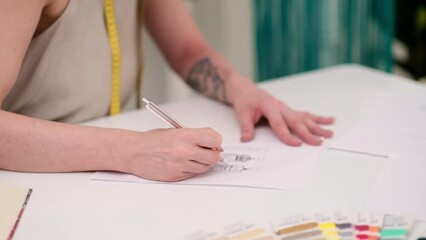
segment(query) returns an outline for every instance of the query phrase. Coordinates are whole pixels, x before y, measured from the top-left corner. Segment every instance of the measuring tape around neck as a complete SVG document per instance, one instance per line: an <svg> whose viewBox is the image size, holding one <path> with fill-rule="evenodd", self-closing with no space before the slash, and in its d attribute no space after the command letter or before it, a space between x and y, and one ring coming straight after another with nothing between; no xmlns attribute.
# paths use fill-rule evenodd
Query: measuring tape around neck
<svg viewBox="0 0 426 240"><path fill-rule="evenodd" d="M110 115L114 115L119 114L121 110L120 107L120 76L121 68L120 49L117 29L114 8L114 0L104 0L104 6L106 26L108 34L109 39L109 43L111 51L112 67L111 97L110 102Z"/></svg>

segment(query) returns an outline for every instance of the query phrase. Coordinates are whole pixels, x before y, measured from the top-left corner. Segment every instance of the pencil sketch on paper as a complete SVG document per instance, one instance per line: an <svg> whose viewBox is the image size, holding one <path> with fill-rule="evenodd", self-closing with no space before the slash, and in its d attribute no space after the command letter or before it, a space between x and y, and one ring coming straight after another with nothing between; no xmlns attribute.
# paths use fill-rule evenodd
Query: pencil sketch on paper
<svg viewBox="0 0 426 240"><path fill-rule="evenodd" d="M222 155L226 160L226 162L220 163L214 166L209 172L232 173L238 173L250 171L260 171L259 162L261 161L265 161L269 149L265 147L240 146L239 146L225 146Z"/></svg>
<svg viewBox="0 0 426 240"><path fill-rule="evenodd" d="M210 171L210 172L214 172L233 173L238 173L246 171L258 171L259 169L260 168L251 167L247 167L243 165L230 164L226 164L226 163L224 164L218 164L211 168Z"/></svg>
<svg viewBox="0 0 426 240"><path fill-rule="evenodd" d="M208 172L193 177L173 184L201 185L236 186L256 187L277 189L300 190L308 189L310 176L312 175L315 158L318 152L317 148L309 148L301 150L290 148L283 148L281 142L274 142L262 144L254 143L242 144L238 142L231 145L224 145L222 155L226 161L220 161L209 169ZM147 180L130 174L123 174L112 172L98 172L91 178L98 180L147 183L156 183L156 181ZM286 158L281 158L284 153ZM303 169L303 173L300 172L299 169ZM292 164L288 164L291 160Z"/></svg>
<svg viewBox="0 0 426 240"><path fill-rule="evenodd" d="M264 160L264 157L255 156L247 154L236 153L232 153L226 152L228 153L222 153L222 154L226 159L229 162L236 162L241 163L251 161L260 161Z"/></svg>
<svg viewBox="0 0 426 240"><path fill-rule="evenodd" d="M224 148L225 152L239 152L248 153L265 153L269 151L270 150L266 147L261 146L263 147L246 146L237 145L233 146L225 146Z"/></svg>

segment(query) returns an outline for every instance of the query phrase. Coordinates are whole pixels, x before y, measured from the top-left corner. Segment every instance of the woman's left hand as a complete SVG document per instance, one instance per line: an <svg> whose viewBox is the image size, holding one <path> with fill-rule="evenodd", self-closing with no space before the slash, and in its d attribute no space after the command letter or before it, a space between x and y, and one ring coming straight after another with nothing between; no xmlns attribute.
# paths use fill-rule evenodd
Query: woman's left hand
<svg viewBox="0 0 426 240"><path fill-rule="evenodd" d="M333 124L335 117L325 117L306 112L298 111L293 109L283 102L256 86L250 83L239 89L245 89L234 96L232 104L236 113L241 129L241 141L246 142L254 139L254 130L255 126L262 117L266 118L275 134L285 143L292 146L298 146L302 144L302 141L310 145L320 145L322 142L322 137L329 138L334 134L331 130L324 129L320 124Z"/></svg>

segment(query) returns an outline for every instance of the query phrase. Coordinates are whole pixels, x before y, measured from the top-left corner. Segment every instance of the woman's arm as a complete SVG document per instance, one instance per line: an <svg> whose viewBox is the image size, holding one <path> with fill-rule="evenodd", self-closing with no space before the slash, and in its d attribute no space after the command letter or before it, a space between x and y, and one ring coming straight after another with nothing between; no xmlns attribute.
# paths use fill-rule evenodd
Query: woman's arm
<svg viewBox="0 0 426 240"><path fill-rule="evenodd" d="M65 172L99 170L106 170L126 172L148 179L166 181L176 181L188 178L207 171L220 159L219 153L209 149L221 147L221 136L211 129L160 129L143 132L138 132L116 129L109 129L68 124L48 121L27 117L0 110L0 169L27 172Z"/></svg>
<svg viewBox="0 0 426 240"><path fill-rule="evenodd" d="M108 167L93 156L96 148L103 149L108 146L100 146L94 141L91 145L87 142L92 134L99 135L94 129L79 130L79 127L34 119L0 110L0 134L1 138L0 151L0 168L21 171L44 171L48 172L57 171L90 170ZM48 1L42 0L6 0L0 2L0 31L3 35L0 39L0 105L15 82L28 46L39 24L43 10L49 8Z"/></svg>
<svg viewBox="0 0 426 240"><path fill-rule="evenodd" d="M262 117L267 119L270 125L278 137L287 144L297 146L302 144L301 140L309 144L318 145L322 142L321 137L331 137L333 133L329 130L324 129L318 124L331 124L335 118L327 118L304 112L295 111L285 104L257 87L248 79L240 75L226 59L210 47L197 28L188 11L183 0L166 1L162 0L145 0L146 6L146 22L148 30L172 67L191 87L209 97L233 106L241 126L241 141L248 141L254 139L254 127Z"/></svg>

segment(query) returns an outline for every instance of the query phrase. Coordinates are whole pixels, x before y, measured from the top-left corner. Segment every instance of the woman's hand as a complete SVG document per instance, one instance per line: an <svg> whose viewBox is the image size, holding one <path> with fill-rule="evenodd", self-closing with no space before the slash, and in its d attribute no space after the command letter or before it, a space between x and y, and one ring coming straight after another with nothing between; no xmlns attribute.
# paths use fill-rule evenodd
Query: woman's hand
<svg viewBox="0 0 426 240"><path fill-rule="evenodd" d="M241 129L241 141L245 142L254 139L254 127L262 117L266 118L274 132L284 143L293 146L299 146L304 142L311 145L320 145L322 142L321 137L329 138L333 135L332 131L322 128L319 124L331 124L335 121L333 117L323 117L307 112L303 112L294 110L284 103L271 95L252 84L248 84L247 81L239 81L246 83L246 86L240 88L239 93L234 95L233 104Z"/></svg>
<svg viewBox="0 0 426 240"><path fill-rule="evenodd" d="M207 171L220 160L221 143L222 141L220 134L209 128L196 129L184 128L178 129L158 129L136 134L136 138L132 138L132 141L127 143L126 151L124 151L124 171L131 173L146 179L164 181L179 181ZM218 149L219 151L213 150Z"/></svg>

